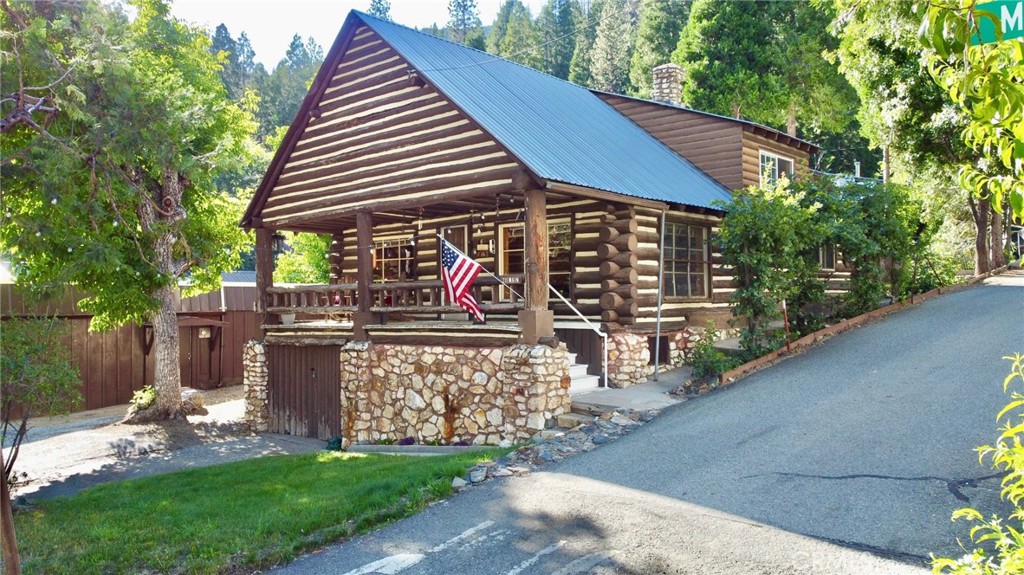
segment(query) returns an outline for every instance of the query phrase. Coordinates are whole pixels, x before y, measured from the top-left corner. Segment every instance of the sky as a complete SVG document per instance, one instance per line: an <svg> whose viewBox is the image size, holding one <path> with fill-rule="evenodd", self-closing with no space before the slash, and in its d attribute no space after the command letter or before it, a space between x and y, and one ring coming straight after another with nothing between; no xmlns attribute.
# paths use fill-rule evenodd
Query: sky
<svg viewBox="0 0 1024 575"><path fill-rule="evenodd" d="M303 39L312 36L327 53L351 8L367 12L371 0L295 0L173 0L172 13L178 18L206 28L211 32L222 22L226 25L230 34L237 39L243 30L249 36L256 58L270 72L282 58L293 35L297 32ZM407 26L421 28L435 23L443 27L448 21L448 0L391 0L391 14L394 21ZM477 0L482 23L489 24L494 20L501 0ZM543 0L524 0L535 17L544 3Z"/></svg>

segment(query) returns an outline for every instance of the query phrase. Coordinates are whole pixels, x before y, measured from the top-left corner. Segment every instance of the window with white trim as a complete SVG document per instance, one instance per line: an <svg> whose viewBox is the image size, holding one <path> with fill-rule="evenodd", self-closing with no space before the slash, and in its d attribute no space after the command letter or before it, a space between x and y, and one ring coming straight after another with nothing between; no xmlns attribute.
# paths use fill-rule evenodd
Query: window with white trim
<svg viewBox="0 0 1024 575"><path fill-rule="evenodd" d="M415 279L414 275L415 257L415 243L410 237L401 239L374 240L374 249L373 266L374 282L389 282L409 280Z"/></svg>
<svg viewBox="0 0 1024 575"><path fill-rule="evenodd" d="M571 298L571 267L570 262L572 237L571 232L571 224L569 220L548 221L548 269L550 285L567 298ZM525 250L525 223L503 224L499 226L499 249L498 260L499 274L503 275L524 273ZM505 288L501 288L501 296L504 301L511 296Z"/></svg>
<svg viewBox="0 0 1024 575"><path fill-rule="evenodd" d="M784 175L788 176L791 181L794 173L795 164L793 159L762 150L760 152L760 181L762 187L772 186Z"/></svg>

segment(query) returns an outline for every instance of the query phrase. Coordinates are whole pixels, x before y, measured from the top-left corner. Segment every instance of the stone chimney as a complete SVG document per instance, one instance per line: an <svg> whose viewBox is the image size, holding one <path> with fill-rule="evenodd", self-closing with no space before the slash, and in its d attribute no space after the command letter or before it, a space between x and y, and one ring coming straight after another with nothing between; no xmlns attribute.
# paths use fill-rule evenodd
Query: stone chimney
<svg viewBox="0 0 1024 575"><path fill-rule="evenodd" d="M668 63L653 68L652 99L677 105L681 104L681 89L683 78L683 70L678 64Z"/></svg>

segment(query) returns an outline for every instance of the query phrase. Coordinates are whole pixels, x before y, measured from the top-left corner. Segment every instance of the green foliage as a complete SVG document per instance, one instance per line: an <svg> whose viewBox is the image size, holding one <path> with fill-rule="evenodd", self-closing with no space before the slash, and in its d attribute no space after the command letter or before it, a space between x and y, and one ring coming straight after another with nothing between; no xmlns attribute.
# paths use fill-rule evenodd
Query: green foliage
<svg viewBox="0 0 1024 575"><path fill-rule="evenodd" d="M371 0L368 12L369 14L378 18L390 21L391 19L390 8L391 8L389 0Z"/></svg>
<svg viewBox="0 0 1024 575"><path fill-rule="evenodd" d="M715 344L718 339L718 334L713 322L709 321L699 339L694 345L688 362L692 367L692 376L696 378L702 378L718 376L738 365L738 360L729 356L715 348Z"/></svg>
<svg viewBox="0 0 1024 575"><path fill-rule="evenodd" d="M277 256L274 281L281 283L328 283L330 269L328 257L331 243L331 237L326 235L304 234L290 234L286 235L292 250Z"/></svg>
<svg viewBox="0 0 1024 575"><path fill-rule="evenodd" d="M963 141L987 161L983 163L962 163L960 176L961 186L982 198L990 198L996 212L1002 212L1002 202L1008 201L1017 220L1024 218L1024 43L1015 40L970 46L969 39L977 32L980 20L991 20L999 31L1002 25L998 14L974 10L976 0L942 0L927 5L918 40L927 48L925 55L932 78L945 91L948 99L969 119L962 133Z"/></svg>
<svg viewBox="0 0 1024 575"><path fill-rule="evenodd" d="M407 457L326 452L263 458L101 485L71 497L38 502L32 512L16 514L15 520L26 573L73 575L88 573L187 573L195 575L258 571L285 562L304 550L315 549L416 513L434 500L451 494L451 478L465 475L468 467L511 450L493 450L440 457Z"/></svg>
<svg viewBox="0 0 1024 575"><path fill-rule="evenodd" d="M17 457L17 451L27 431L27 422L30 417L42 415L67 413L81 402L79 371L72 361L68 343L71 335L70 324L61 320L48 318L44 319L12 319L4 321L0 329L0 445L12 448L6 459L5 478L13 477L11 470ZM15 415L15 409L20 409L20 415Z"/></svg>
<svg viewBox="0 0 1024 575"><path fill-rule="evenodd" d="M591 86L596 89L618 93L626 93L629 89L629 66L635 38L639 4L637 0L606 0L603 4L595 34L593 46L590 51L590 70L592 78Z"/></svg>
<svg viewBox="0 0 1024 575"><path fill-rule="evenodd" d="M256 86L260 95L260 105L257 117L259 123L258 138L262 140L282 126L290 126L313 80L323 61L324 56L322 47L310 36L304 43L299 35L294 34L284 57L277 65L269 76L259 78L259 82Z"/></svg>
<svg viewBox="0 0 1024 575"><path fill-rule="evenodd" d="M680 33L687 21L692 0L642 0L635 48L632 55L629 74L637 96L650 99L652 84L652 68L668 63L678 43Z"/></svg>
<svg viewBox="0 0 1024 575"><path fill-rule="evenodd" d="M597 27L606 0L592 0L589 4L589 9L584 13L585 20L582 25L582 30L577 33L576 43L570 65L569 81L584 86L593 86L592 61L591 53L593 49Z"/></svg>
<svg viewBox="0 0 1024 575"><path fill-rule="evenodd" d="M476 36L480 41L484 40L481 32L482 28L479 16L479 11L476 0L449 0L448 9L450 19L447 27L451 40L461 44L468 44ZM481 49L485 47L473 46Z"/></svg>
<svg viewBox="0 0 1024 575"><path fill-rule="evenodd" d="M92 295L80 305L95 314L94 327L103 328L133 320L144 320L159 304L153 294L188 274L197 290L215 287L220 271L235 268L246 243L227 200L218 196L212 180L219 172L246 161L246 139L253 126L249 115L227 100L219 74L221 65L211 52L207 35L169 17L167 4L153 0L137 2L134 21L104 3L10 3L19 21L3 11L4 51L19 60L0 70L3 94L12 94L26 86L51 86L35 94L52 98L59 109L42 132L21 124L6 132L1 143L4 175L3 224L0 228L0 245L12 260L19 282L38 293L71 284ZM183 192L176 201L167 185L175 180ZM166 198L172 208L158 208Z"/></svg>
<svg viewBox="0 0 1024 575"><path fill-rule="evenodd" d="M732 296L734 316L747 318L743 339L744 348L752 352L769 348L775 343L767 329L767 324L781 316L779 305L783 299L789 299L796 295L798 287L809 282L802 277L809 273L810 267L804 261L823 235L816 219L817 205L804 203L805 192L790 190L789 182L784 177L773 189L752 188L738 192L730 203L721 206L727 213L720 230L718 239L726 262L733 266L738 287Z"/></svg>
<svg viewBox="0 0 1024 575"><path fill-rule="evenodd" d="M976 548L958 559L932 557L933 572L937 574L948 573L955 575L1009 575L1024 572L1024 442L1024 394L1016 390L1010 393L1011 401L1001 410L996 419L1002 423L1001 432L994 446L988 445L977 448L980 463L987 457L991 458L993 468L1003 473L1001 497L1013 505L1014 510L1005 520L995 516L987 519L974 508L962 508L953 513L953 520L965 519L973 524L970 534ZM1010 373L1003 382L1004 392L1008 391L1012 383L1024 384L1024 354L1003 358L1013 362Z"/></svg>
<svg viewBox="0 0 1024 575"><path fill-rule="evenodd" d="M582 9L578 0L549 0L542 8L537 20L537 25L540 35L540 42L544 44L542 64L540 68L544 72L563 79L569 79L571 61L576 47L577 28L583 25L583 18Z"/></svg>
<svg viewBox="0 0 1024 575"><path fill-rule="evenodd" d="M512 0L509 4L510 9L503 36L498 44L494 53L511 60L536 69L541 67L543 63L541 52L537 50L540 40L539 32L533 22L529 9L518 0Z"/></svg>
<svg viewBox="0 0 1024 575"><path fill-rule="evenodd" d="M147 385L142 388L134 392L130 402L129 413L136 413L144 410L154 405L156 398L156 391L151 385Z"/></svg>

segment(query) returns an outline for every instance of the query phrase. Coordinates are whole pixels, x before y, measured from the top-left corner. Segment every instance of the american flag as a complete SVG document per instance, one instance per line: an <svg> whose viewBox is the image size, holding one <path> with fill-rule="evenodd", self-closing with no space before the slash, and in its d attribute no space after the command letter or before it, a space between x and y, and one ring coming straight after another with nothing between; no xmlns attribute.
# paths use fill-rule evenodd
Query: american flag
<svg viewBox="0 0 1024 575"><path fill-rule="evenodd" d="M449 300L459 305L481 322L485 321L484 316L477 303L470 292L470 287L482 269L480 265L454 247L446 240L442 238L441 243L441 252L442 272L446 294Z"/></svg>

